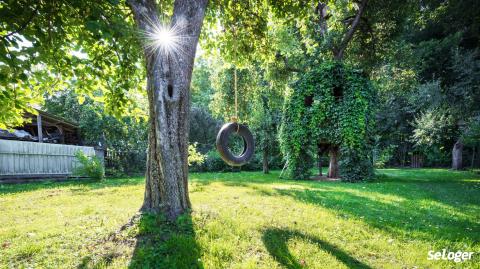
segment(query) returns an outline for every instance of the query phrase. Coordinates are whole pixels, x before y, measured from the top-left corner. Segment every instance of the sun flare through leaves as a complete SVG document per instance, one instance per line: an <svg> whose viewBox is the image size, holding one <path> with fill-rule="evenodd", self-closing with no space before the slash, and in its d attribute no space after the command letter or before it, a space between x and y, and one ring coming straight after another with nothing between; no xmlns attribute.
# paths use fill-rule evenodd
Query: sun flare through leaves
<svg viewBox="0 0 480 269"><path fill-rule="evenodd" d="M188 36L184 35L182 29L179 24L170 25L159 22L150 22L150 31L144 33L145 41L145 45L147 49L150 53L158 53L169 56L171 59L176 60L180 57L186 53L183 48L188 40Z"/></svg>

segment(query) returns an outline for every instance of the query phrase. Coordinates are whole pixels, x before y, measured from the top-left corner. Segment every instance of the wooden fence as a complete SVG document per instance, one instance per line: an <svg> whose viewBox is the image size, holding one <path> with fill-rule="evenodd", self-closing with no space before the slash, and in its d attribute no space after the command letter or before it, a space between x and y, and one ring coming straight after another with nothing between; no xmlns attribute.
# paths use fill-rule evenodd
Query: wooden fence
<svg viewBox="0 0 480 269"><path fill-rule="evenodd" d="M0 140L0 179L28 178L47 177L61 177L70 176L78 163L75 157L75 152L81 150L87 155L91 156L95 155L95 149L91 147L56 144L31 142L8 140Z"/></svg>

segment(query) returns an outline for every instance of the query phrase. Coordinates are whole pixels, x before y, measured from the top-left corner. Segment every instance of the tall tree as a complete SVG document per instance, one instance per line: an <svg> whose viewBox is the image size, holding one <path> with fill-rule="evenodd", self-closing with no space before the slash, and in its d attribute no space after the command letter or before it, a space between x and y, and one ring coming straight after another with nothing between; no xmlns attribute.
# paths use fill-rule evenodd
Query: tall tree
<svg viewBox="0 0 480 269"><path fill-rule="evenodd" d="M159 10L154 0L128 0L127 2L134 14L135 22L138 28L148 35L172 35L170 36L159 36L159 38L179 39L177 44L164 44L159 49L144 46L144 54L147 77L147 87L149 106L149 143L147 164L145 198L142 209L146 211L165 213L168 219L174 219L191 207L188 192L188 144L190 93L190 84L197 45L207 5L207 0L190 1L186 0L175 0L172 17L168 26L160 26ZM176 40L157 40L161 42L176 42Z"/></svg>
<svg viewBox="0 0 480 269"><path fill-rule="evenodd" d="M45 91L51 92L68 86L76 91L81 103L87 96L106 102L108 111L120 114L126 111L130 101L129 92L142 85L143 69L138 67L140 53L143 49L146 71L150 121L148 168L144 210L165 213L171 220L190 207L187 190L187 179L189 89L196 48L208 0L189 1L178 0L173 3L173 13L169 25L162 27L160 18L168 12L164 6L161 11L154 0L128 0L128 7L116 1L10 1L6 4L0 4L1 21L0 46L0 127L10 127L21 124L22 115L38 94L42 96ZM175 53L163 47L156 47L155 41L163 38L171 38L170 49L177 49ZM142 39L142 49L134 39L140 32ZM132 20L132 12L136 27ZM93 94L98 91L103 94Z"/></svg>

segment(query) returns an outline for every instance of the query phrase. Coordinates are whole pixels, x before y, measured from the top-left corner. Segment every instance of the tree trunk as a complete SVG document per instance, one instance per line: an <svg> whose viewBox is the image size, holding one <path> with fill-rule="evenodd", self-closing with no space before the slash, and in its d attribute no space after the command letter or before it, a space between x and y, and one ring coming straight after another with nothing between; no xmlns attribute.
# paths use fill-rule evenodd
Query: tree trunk
<svg viewBox="0 0 480 269"><path fill-rule="evenodd" d="M337 146L331 146L329 150L330 160L328 173L328 177L331 178L338 178L339 176L339 168L338 163L339 147Z"/></svg>
<svg viewBox="0 0 480 269"><path fill-rule="evenodd" d="M463 146L463 142L460 140L462 139L458 139L456 143L454 145L452 152L452 169L457 170L459 170L463 168L462 162Z"/></svg>
<svg viewBox="0 0 480 269"><path fill-rule="evenodd" d="M146 63L147 79L147 89L149 105L149 145L147 159L146 184L144 202L141 210L156 213L164 213L169 220L173 220L190 208L190 203L188 193L188 144L190 93L190 84L197 44L207 4L207 0L190 1L186 0L175 0L171 26L175 25L177 30L174 34L179 36L180 43L170 51L160 48L154 49L150 46L145 46L144 53ZM155 0L128 0L129 5L133 12L136 25L140 31L147 33L155 33L155 24L160 22L158 15L158 10Z"/></svg>
<svg viewBox="0 0 480 269"><path fill-rule="evenodd" d="M263 152L263 172L264 174L268 174L269 173L268 158L268 151L267 147L264 147Z"/></svg>

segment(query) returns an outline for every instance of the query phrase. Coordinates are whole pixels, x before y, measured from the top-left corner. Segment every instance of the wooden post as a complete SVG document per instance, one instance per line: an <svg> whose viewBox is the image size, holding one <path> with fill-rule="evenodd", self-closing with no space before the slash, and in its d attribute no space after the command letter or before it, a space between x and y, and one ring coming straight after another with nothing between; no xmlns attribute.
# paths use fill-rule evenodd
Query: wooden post
<svg viewBox="0 0 480 269"><path fill-rule="evenodd" d="M37 117L37 125L38 141L39 143L43 143L43 139L42 124L42 119L40 114L38 114Z"/></svg>
<svg viewBox="0 0 480 269"><path fill-rule="evenodd" d="M61 125L55 125L55 126L58 130L60 134L59 141L59 143L64 144L65 144L65 140L64 133L63 129Z"/></svg>

